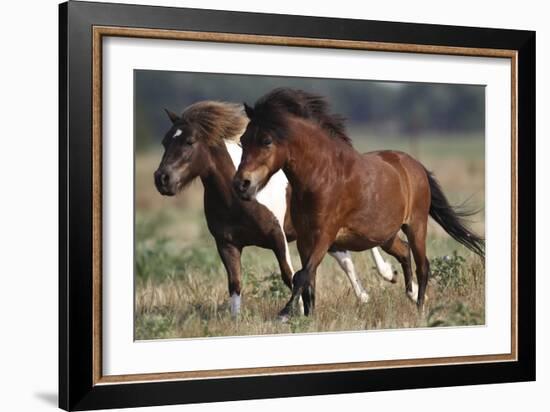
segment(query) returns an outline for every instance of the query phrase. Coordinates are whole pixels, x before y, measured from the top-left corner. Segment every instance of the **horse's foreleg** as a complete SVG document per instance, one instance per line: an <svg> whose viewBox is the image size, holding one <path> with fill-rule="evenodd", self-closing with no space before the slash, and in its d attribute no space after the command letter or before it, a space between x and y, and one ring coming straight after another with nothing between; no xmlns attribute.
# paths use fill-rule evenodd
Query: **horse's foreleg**
<svg viewBox="0 0 550 412"><path fill-rule="evenodd" d="M293 288L291 298L279 314L280 321L286 322L296 311L297 305L303 304L303 313L308 316L312 313L315 303L315 275L311 276L309 272L304 268L295 273L293 279ZM299 307L300 312L302 311Z"/></svg>
<svg viewBox="0 0 550 412"><path fill-rule="evenodd" d="M304 306L304 313L307 317L313 312L315 304L315 278L317 269L322 259L327 252L331 242L330 237L325 234L321 234L317 239L313 239L308 244L312 246L305 249L303 241L298 238L298 247L304 267L293 276L293 290L291 298L285 307L280 313L280 316L283 320L288 318L292 312L301 294Z"/></svg>
<svg viewBox="0 0 550 412"><path fill-rule="evenodd" d="M363 303L367 303L369 299L369 294L365 291L358 278L355 269L355 267L351 258L351 253L348 251L341 251L329 250L329 254L336 260L342 269L348 277L358 299ZM385 262L382 260L383 264Z"/></svg>
<svg viewBox="0 0 550 412"><path fill-rule="evenodd" d="M241 248L225 242L217 242L218 251L227 272L228 280L228 286L231 303L231 315L235 317L240 313L241 299Z"/></svg>
<svg viewBox="0 0 550 412"><path fill-rule="evenodd" d="M312 315L315 307L315 288L316 274L316 270L312 275L309 271L308 273L308 277L302 291L302 298L304 309L304 315L308 316Z"/></svg>
<svg viewBox="0 0 550 412"><path fill-rule="evenodd" d="M377 247L371 249L371 253L375 263L378 273L386 280L392 283L396 283L397 279L397 272L393 270L392 265L384 260L379 251Z"/></svg>
<svg viewBox="0 0 550 412"><path fill-rule="evenodd" d="M283 322L288 321L291 316L295 314L297 306L300 305L299 309L298 309L300 313L304 313L303 307L303 301L300 302L302 293L303 287L302 285L303 281L297 281L303 277L300 273L304 270L300 270L293 275L292 282L293 284L291 297L283 309L279 313L279 319Z"/></svg>
<svg viewBox="0 0 550 412"><path fill-rule="evenodd" d="M291 259L290 258L290 253L286 237L283 232L283 234L275 239L275 245L273 249L280 267L282 280L288 286L291 291L293 287L293 281L294 272ZM303 302L301 298L299 298L298 307L299 313L302 314L304 313Z"/></svg>

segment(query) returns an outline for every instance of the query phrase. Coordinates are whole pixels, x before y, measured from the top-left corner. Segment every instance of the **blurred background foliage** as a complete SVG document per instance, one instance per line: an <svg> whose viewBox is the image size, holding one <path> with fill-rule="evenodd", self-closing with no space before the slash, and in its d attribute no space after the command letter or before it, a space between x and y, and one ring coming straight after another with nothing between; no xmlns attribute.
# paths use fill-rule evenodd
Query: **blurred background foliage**
<svg viewBox="0 0 550 412"><path fill-rule="evenodd" d="M333 112L345 115L349 128L360 128L380 136L398 136L404 138L430 134L452 137L456 135L481 134L484 128L485 110L484 86L472 85L386 82L358 80L301 78L273 76L238 75L142 70L135 71L136 150L142 150L160 142L169 125L163 107L179 113L188 105L201 100L220 100L232 102L246 102L251 105L260 97L276 87L293 87L326 96L331 104Z"/></svg>

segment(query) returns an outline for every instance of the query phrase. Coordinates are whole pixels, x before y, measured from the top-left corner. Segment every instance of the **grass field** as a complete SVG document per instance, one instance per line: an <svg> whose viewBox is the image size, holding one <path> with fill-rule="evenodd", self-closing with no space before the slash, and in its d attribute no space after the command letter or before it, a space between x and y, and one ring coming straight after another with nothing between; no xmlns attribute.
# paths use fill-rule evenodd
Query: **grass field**
<svg viewBox="0 0 550 412"><path fill-rule="evenodd" d="M271 251L252 247L245 249L242 260L243 265L242 312L236 320L230 316L226 274L217 253L213 239L207 229L202 207L202 185L198 180L179 196L172 198L162 197L154 188L152 175L158 164L161 154L160 144L158 149L137 153L136 159L135 339L150 339L269 334L484 324L485 318L485 282L483 261L455 242L433 221L429 222L427 248L433 275L428 287L428 300L423 314L418 313L415 306L405 295L401 269L393 258L383 255L399 270L400 276L397 284L388 284L377 275L369 252L354 253L353 258L361 281L372 298L366 305L358 302L346 276L328 255L319 267L317 279L317 303L315 315L311 318L295 317L287 325L276 321L276 315L289 298L289 291L282 283L276 261ZM416 140L381 138L372 135L359 139L355 136L366 136L366 131L353 130L354 144L359 151L382 149L398 149L411 153L435 173L451 203L458 204L467 199L475 207L484 208L484 144L481 136L450 136L443 139L435 135ZM473 218L472 228L479 233L484 234L484 216L482 211ZM300 267L295 245L291 244L292 259L296 270Z"/></svg>

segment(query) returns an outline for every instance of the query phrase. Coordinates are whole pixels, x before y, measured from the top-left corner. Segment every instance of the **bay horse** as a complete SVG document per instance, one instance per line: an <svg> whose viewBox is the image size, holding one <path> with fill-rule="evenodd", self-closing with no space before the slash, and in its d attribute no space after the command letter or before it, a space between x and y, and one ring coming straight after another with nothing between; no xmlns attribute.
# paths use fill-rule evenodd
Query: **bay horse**
<svg viewBox="0 0 550 412"><path fill-rule="evenodd" d="M244 247L253 245L273 250L278 262L284 283L292 290L293 269L287 242L295 240L295 231L287 210L291 195L291 189L283 172L274 173L271 178L257 194L255 201L249 202L241 200L232 189L232 180L241 159L240 137L249 121L240 104L212 101L202 101L187 107L180 117L166 109L171 125L162 142L165 150L158 168L154 173L154 179L157 190L163 195L172 196L181 191L197 177L201 179L204 189L204 211L209 231L215 239L217 249L227 273L231 312L235 316L239 313L241 302L241 252ZM344 249L331 253L347 275L359 300L366 302L369 297L357 277L350 253ZM385 262L377 250L372 251L379 272L387 281L395 282L392 266Z"/></svg>
<svg viewBox="0 0 550 412"><path fill-rule="evenodd" d="M297 299L302 296L305 315L311 314L315 304L315 281L317 268L326 253L343 250L362 251L378 246L397 259L402 266L407 296L413 293L410 250L414 258L418 286L417 307L422 311L429 274L429 262L426 256L426 240L428 216L432 217L450 236L480 256L484 257L484 239L468 229L463 218L474 213L453 208L447 200L437 180L420 162L403 152L387 150L361 154L354 149L346 132L343 118L330 113L327 101L323 97L295 89L278 88L260 98L253 108L245 104L245 110L250 121L242 138L243 156L234 180L234 187L242 199L252 200L275 172L283 169L292 187L291 215L297 235L297 246L303 268L293 276L292 297L280 313L281 318L288 318L292 313ZM408 243L398 237L401 231L406 236Z"/></svg>

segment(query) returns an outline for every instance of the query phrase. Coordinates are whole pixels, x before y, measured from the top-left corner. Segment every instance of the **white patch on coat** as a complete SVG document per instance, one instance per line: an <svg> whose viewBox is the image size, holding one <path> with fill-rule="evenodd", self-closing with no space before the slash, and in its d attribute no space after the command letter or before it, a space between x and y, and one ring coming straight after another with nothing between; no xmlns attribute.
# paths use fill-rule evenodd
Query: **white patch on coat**
<svg viewBox="0 0 550 412"><path fill-rule="evenodd" d="M235 169L238 169L242 156L242 147L237 143L235 141L224 139L224 142L227 150L230 156Z"/></svg>
<svg viewBox="0 0 550 412"><path fill-rule="evenodd" d="M241 296L234 292L231 296L230 304L232 317L233 316L237 316L240 312L241 300Z"/></svg>
<svg viewBox="0 0 550 412"><path fill-rule="evenodd" d="M367 303L369 299L369 295L363 288L358 279L353 262L351 258L351 253L347 251L328 252L336 260L347 275L358 299L363 303Z"/></svg>
<svg viewBox="0 0 550 412"><path fill-rule="evenodd" d="M288 181L283 171L281 170L274 174L262 190L259 191L256 196L256 201L270 210L277 220L284 235L284 220L287 209L287 202L286 193ZM240 163L242 155L242 149L240 145L235 142L229 140L225 140L225 144L236 170ZM289 258L288 245L285 238L287 261L291 269L293 268Z"/></svg>
<svg viewBox="0 0 550 412"><path fill-rule="evenodd" d="M175 138L181 135L182 134L182 130L181 129L177 129L174 135L173 134L173 138Z"/></svg>

